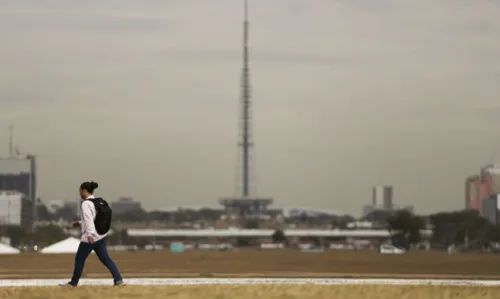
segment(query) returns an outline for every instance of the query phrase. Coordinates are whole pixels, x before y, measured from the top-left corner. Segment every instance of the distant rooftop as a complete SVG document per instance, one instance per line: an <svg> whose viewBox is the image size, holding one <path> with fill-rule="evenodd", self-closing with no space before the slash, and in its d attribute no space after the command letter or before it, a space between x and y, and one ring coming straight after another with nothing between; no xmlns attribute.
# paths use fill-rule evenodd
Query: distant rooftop
<svg viewBox="0 0 500 299"><path fill-rule="evenodd" d="M269 198L224 198L219 200L219 203L224 206L254 206L255 204L266 205L270 205L273 203L273 199Z"/></svg>
<svg viewBox="0 0 500 299"><path fill-rule="evenodd" d="M198 211L207 209L210 210L217 210L221 211L224 210L220 207L200 206L192 205L194 206L173 206L165 207L157 209L153 209L154 211L165 212L176 212L182 210L189 210Z"/></svg>
<svg viewBox="0 0 500 299"><path fill-rule="evenodd" d="M24 197L26 196L22 193L15 190L0 190L0 200L17 199Z"/></svg>
<svg viewBox="0 0 500 299"><path fill-rule="evenodd" d="M131 202L135 200L131 197L128 197L124 196L122 197L121 197L117 200L120 202Z"/></svg>
<svg viewBox="0 0 500 299"><path fill-rule="evenodd" d="M198 230L188 229L127 229L127 235L134 237L190 237L272 237L275 231L270 229L202 229ZM391 235L389 231L384 229L362 230L314 229L287 229L283 231L285 236L292 237L388 237ZM427 236L432 235L432 230L422 230L422 234Z"/></svg>
<svg viewBox="0 0 500 299"><path fill-rule="evenodd" d="M311 217L322 215L337 216L341 216L354 217L348 213L336 210L325 209L321 208L296 207L283 207L282 209L284 218L285 217L294 217L302 215L313 216Z"/></svg>
<svg viewBox="0 0 500 299"><path fill-rule="evenodd" d="M1 158L0 156L0 174L8 174L17 175L23 173L30 173L31 169L31 161L28 159L24 157L15 157Z"/></svg>
<svg viewBox="0 0 500 299"><path fill-rule="evenodd" d="M491 164L486 166L482 168L482 170L490 174L500 174L500 164L496 163L498 164Z"/></svg>
<svg viewBox="0 0 500 299"><path fill-rule="evenodd" d="M282 212L284 217L294 217L302 215L306 215L312 217L320 215L338 216L341 217L343 216L355 218L350 214L342 211L336 210L319 208L299 207L273 207L275 206L268 208L268 210L273 211L278 211ZM206 209L211 210L219 211L223 211L225 209L220 206L211 206L193 205L191 206L172 206L155 209L153 209L154 211L165 212L176 212L182 210L189 210L198 211Z"/></svg>

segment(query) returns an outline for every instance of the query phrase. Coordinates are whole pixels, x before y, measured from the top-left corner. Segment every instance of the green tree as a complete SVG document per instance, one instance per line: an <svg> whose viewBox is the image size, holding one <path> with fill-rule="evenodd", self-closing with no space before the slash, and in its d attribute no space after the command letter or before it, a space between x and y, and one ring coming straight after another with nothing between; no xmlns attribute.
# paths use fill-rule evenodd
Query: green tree
<svg viewBox="0 0 500 299"><path fill-rule="evenodd" d="M113 233L108 236L108 240L109 244L116 245L128 245L130 242L130 238L128 234L126 229L122 229L112 228Z"/></svg>
<svg viewBox="0 0 500 299"><path fill-rule="evenodd" d="M65 239L68 237L63 230L63 229L58 226L54 225L50 225L48 226L38 227L35 234L30 232L25 235L22 241L25 244L38 245L43 247L60 241Z"/></svg>
<svg viewBox="0 0 500 299"><path fill-rule="evenodd" d="M485 236L487 241L496 242L500 242L500 225L491 225L487 230Z"/></svg>
<svg viewBox="0 0 500 299"><path fill-rule="evenodd" d="M259 222L258 220L250 219L251 220L247 220L245 224L245 228L250 229L259 229L260 225L259 226Z"/></svg>
<svg viewBox="0 0 500 299"><path fill-rule="evenodd" d="M250 239L248 238L238 237L236 240L236 245L239 247L248 247L252 245L252 243Z"/></svg>
<svg viewBox="0 0 500 299"><path fill-rule="evenodd" d="M40 221L49 221L56 220L54 215L47 209L46 205L42 202L40 202L37 206L37 219Z"/></svg>
<svg viewBox="0 0 500 299"><path fill-rule="evenodd" d="M277 230L273 233L272 238L273 242L276 243L286 243L287 241L287 239L283 231L281 230Z"/></svg>
<svg viewBox="0 0 500 299"><path fill-rule="evenodd" d="M141 209L139 210L126 212L126 213L117 214L113 216L115 221L130 222L138 222L147 221L148 219L148 213Z"/></svg>
<svg viewBox="0 0 500 299"><path fill-rule="evenodd" d="M497 240L499 236L497 236L495 226L486 219L481 216L477 211L471 210L462 210L464 211L445 212L434 214L429 216L430 221L434 228L433 233L432 242L434 246L447 246L451 244L463 244L467 238L468 241L488 242Z"/></svg>
<svg viewBox="0 0 500 299"><path fill-rule="evenodd" d="M56 210L54 216L56 220L63 219L61 220L70 221L75 221L76 217L77 217L76 212L76 208L69 204L66 204Z"/></svg>
<svg viewBox="0 0 500 299"><path fill-rule="evenodd" d="M396 243L395 240L396 240L405 244L394 244L408 249L411 244L415 244L421 241L421 230L425 228L425 224L424 220L420 217L413 214L409 211L405 210L400 210L387 219L388 229L393 237L393 242Z"/></svg>
<svg viewBox="0 0 500 299"><path fill-rule="evenodd" d="M9 238L12 246L17 247L21 244L23 240L26 236L28 234L27 230L24 229L18 226L7 226L2 228L3 232L4 235Z"/></svg>

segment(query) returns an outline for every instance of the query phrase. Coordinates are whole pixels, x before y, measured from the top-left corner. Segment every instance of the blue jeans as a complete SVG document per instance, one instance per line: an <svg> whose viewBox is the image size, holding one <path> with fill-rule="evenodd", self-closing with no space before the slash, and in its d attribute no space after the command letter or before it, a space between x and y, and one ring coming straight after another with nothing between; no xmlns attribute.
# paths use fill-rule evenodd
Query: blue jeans
<svg viewBox="0 0 500 299"><path fill-rule="evenodd" d="M116 265L110 257L109 257L106 245L105 238L98 241L93 244L82 242L81 241L75 257L75 262L73 275L71 281L68 283L74 286L77 286L83 271L86 259L93 250L101 262L108 268L112 275L115 283L122 280L121 275Z"/></svg>

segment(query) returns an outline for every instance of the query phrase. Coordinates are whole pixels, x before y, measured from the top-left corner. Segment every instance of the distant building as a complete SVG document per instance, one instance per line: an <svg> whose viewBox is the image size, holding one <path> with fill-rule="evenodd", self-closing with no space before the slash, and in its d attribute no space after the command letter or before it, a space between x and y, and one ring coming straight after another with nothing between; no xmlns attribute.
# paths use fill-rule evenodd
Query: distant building
<svg viewBox="0 0 500 299"><path fill-rule="evenodd" d="M385 222L389 216L400 211L406 210L412 213L414 213L414 207L410 205L406 205L408 206L395 206L391 209L375 208L372 206L366 206L364 207L362 216L360 219L363 221L381 222Z"/></svg>
<svg viewBox="0 0 500 299"><path fill-rule="evenodd" d="M498 224L499 222L500 199L500 195L496 194L498 195L493 195L488 198L483 200L482 203L481 209L481 214L487 219L494 224Z"/></svg>
<svg viewBox="0 0 500 299"><path fill-rule="evenodd" d="M22 193L14 190L12 191L0 191L0 225L15 226L19 226L25 228L30 228L32 224L33 218L33 207L32 202Z"/></svg>
<svg viewBox="0 0 500 299"><path fill-rule="evenodd" d="M473 203L473 202L477 200L479 196L479 186L478 182L480 181L480 176L476 175L470 177L468 177L465 182L465 209L472 209Z"/></svg>
<svg viewBox="0 0 500 299"><path fill-rule="evenodd" d="M335 210L322 209L318 208L294 207L285 207L281 209L281 215L285 218L291 218L304 216L309 217L347 217L354 218L347 213Z"/></svg>
<svg viewBox="0 0 500 299"><path fill-rule="evenodd" d="M142 209L141 203L133 200L133 198L129 197L121 197L119 200L111 202L111 207L115 215L128 213L130 212L134 212Z"/></svg>
<svg viewBox="0 0 500 299"><path fill-rule="evenodd" d="M466 179L465 184L465 208L468 209L477 210L482 216L483 210L482 206L484 200L489 198L493 195L500 193L500 165L492 165L494 164L485 166L480 170L480 174L472 176Z"/></svg>
<svg viewBox="0 0 500 299"><path fill-rule="evenodd" d="M225 210L226 215L229 216L248 218L261 218L267 214L268 207L273 204L273 200L269 198L226 198L219 200L219 204L223 206Z"/></svg>
<svg viewBox="0 0 500 299"><path fill-rule="evenodd" d="M485 184L485 193L486 191L489 195L496 194L500 194L500 165L498 164L493 164L485 166L481 170L481 177L483 181Z"/></svg>
<svg viewBox="0 0 500 299"><path fill-rule="evenodd" d="M0 190L8 190L17 191L23 194L27 199L33 203L32 207L33 209L32 213L33 217L32 219L36 221L36 212L35 205L37 193L36 172L36 156L28 155L26 156L15 156L7 158L0 158Z"/></svg>
<svg viewBox="0 0 500 299"><path fill-rule="evenodd" d="M374 186L372 192L372 204L374 208L380 208L390 210L393 208L393 187L391 186Z"/></svg>
<svg viewBox="0 0 500 299"><path fill-rule="evenodd" d="M384 211L390 212L400 210L408 210L413 212L413 206L409 206L401 207L396 206L393 201L394 189L392 186L386 185L377 185L372 188L372 204L364 206L362 212L362 217L367 217L373 213L377 213L377 215L381 213L385 215Z"/></svg>

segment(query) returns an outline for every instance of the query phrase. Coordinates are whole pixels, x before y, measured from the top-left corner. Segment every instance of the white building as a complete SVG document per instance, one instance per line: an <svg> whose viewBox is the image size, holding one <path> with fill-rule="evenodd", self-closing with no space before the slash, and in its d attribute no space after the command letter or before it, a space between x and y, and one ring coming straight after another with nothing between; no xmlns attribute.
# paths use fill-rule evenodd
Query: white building
<svg viewBox="0 0 500 299"><path fill-rule="evenodd" d="M7 157L7 158L0 157L0 190L8 190L17 191L23 193L32 203L36 203L37 193L36 164L36 157L32 155L26 155L18 153L16 155ZM36 216L36 208L34 204L31 204L32 209L31 215Z"/></svg>
<svg viewBox="0 0 500 299"><path fill-rule="evenodd" d="M499 194L500 192L500 164L496 163L496 164L487 165L481 169L481 173L482 177L486 179L488 181L490 181L490 191L494 194Z"/></svg>
<svg viewBox="0 0 500 299"><path fill-rule="evenodd" d="M21 226L27 228L29 228L31 225L33 213L32 204L30 200L24 194L17 191L0 191L0 225L4 225Z"/></svg>
<svg viewBox="0 0 500 299"><path fill-rule="evenodd" d="M372 201L372 205L375 209L380 208L389 210L393 209L393 187L391 186L375 186L374 188L373 186Z"/></svg>

